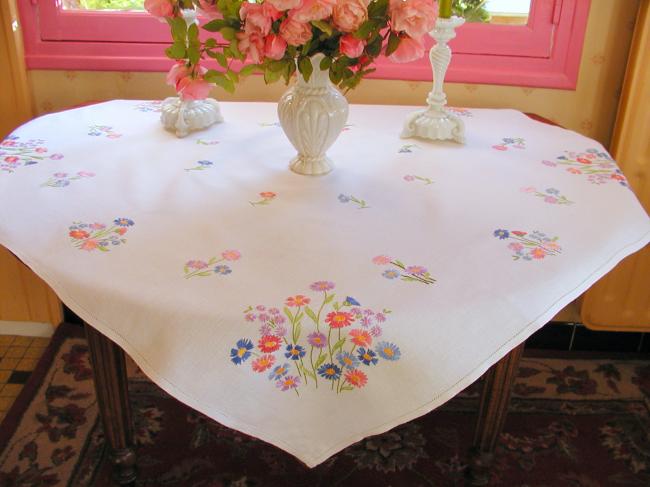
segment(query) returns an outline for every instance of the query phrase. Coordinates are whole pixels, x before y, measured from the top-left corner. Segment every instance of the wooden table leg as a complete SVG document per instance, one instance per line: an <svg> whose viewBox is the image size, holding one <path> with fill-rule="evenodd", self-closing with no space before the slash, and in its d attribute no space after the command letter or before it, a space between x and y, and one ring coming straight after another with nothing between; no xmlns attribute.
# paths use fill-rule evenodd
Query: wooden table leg
<svg viewBox="0 0 650 487"><path fill-rule="evenodd" d="M484 382L472 450L470 454L470 462L468 474L469 485L479 486L488 484L490 476L489 470L493 460L495 447L506 417L512 388L516 375L518 364L525 344L521 344L489 369L484 376Z"/></svg>
<svg viewBox="0 0 650 487"><path fill-rule="evenodd" d="M122 349L102 334L95 330L92 326L85 324L86 334L88 342L93 369L95 386L98 406L104 429L105 436L109 444L111 461L114 468L114 479L120 485L135 483L136 475L133 426L129 401L125 358Z"/></svg>

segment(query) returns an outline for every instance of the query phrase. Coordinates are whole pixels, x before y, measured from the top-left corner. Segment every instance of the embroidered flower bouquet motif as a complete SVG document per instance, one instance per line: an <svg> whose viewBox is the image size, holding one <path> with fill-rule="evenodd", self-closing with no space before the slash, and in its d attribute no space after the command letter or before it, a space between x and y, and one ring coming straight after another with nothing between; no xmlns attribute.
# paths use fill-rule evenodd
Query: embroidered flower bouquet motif
<svg viewBox="0 0 650 487"><path fill-rule="evenodd" d="M162 108L162 100L153 100L149 101L143 102L135 106L134 109L145 113L149 112L153 112L157 113L161 112Z"/></svg>
<svg viewBox="0 0 650 487"><path fill-rule="evenodd" d="M367 204L365 200L356 197L352 195L339 194L338 199L340 203L347 203L351 202L357 206L357 209L362 209L371 208Z"/></svg>
<svg viewBox="0 0 650 487"><path fill-rule="evenodd" d="M417 181L422 183L425 185L429 185L435 183L432 179L420 176L414 175L406 175L403 177L404 181L409 182Z"/></svg>
<svg viewBox="0 0 650 487"><path fill-rule="evenodd" d="M511 231L503 229L496 229L492 235L501 240L513 240L508 244L508 248L513 252L513 260L523 259L528 261L533 260L541 260L548 256L552 256L561 254L562 249L557 243L558 237L551 238L542 232L536 231L529 233L521 231Z"/></svg>
<svg viewBox="0 0 650 487"><path fill-rule="evenodd" d="M259 192L259 199L255 201L248 201L253 206L263 206L268 205L276 198L277 194L273 192L269 191Z"/></svg>
<svg viewBox="0 0 650 487"><path fill-rule="evenodd" d="M629 188L629 185L625 177L612 158L606 153L594 148L590 148L583 152L564 151L564 155L556 157L555 161L543 160L542 164L550 167L565 166L567 172L577 175L586 175L589 182L593 184L604 184L608 182L617 182L621 185Z"/></svg>
<svg viewBox="0 0 650 487"><path fill-rule="evenodd" d="M381 255L373 258L372 262L377 265L384 266L390 266L389 268L383 271L382 276L388 279L399 279L408 282L417 282L425 284L433 284L435 280L426 268L420 265L407 265L397 259L394 259L388 256Z"/></svg>
<svg viewBox="0 0 650 487"><path fill-rule="evenodd" d="M498 144L492 146L493 149L502 151L506 151L511 148L522 149L526 149L526 145L525 139L521 138L503 138L502 143Z"/></svg>
<svg viewBox="0 0 650 487"><path fill-rule="evenodd" d="M87 251L91 251L98 250L108 252L111 247L120 245L126 243L124 236L127 232L129 227L134 225L134 221L127 218L116 218L111 225L105 225L101 223L94 223L88 224L81 222L73 222L73 225L69 227L69 236L73 245L79 249Z"/></svg>
<svg viewBox="0 0 650 487"><path fill-rule="evenodd" d="M520 191L542 198L545 203L563 205L570 205L574 203L566 198L565 196L560 194L560 191L554 188L549 188L543 191L539 191L534 187L523 187Z"/></svg>
<svg viewBox="0 0 650 487"><path fill-rule="evenodd" d="M211 161L207 160L198 160L195 167L185 168L185 171L198 171L205 170L210 168L215 164Z"/></svg>
<svg viewBox="0 0 650 487"><path fill-rule="evenodd" d="M398 361L401 357L401 350L394 343L381 339L390 310L375 311L361 306L357 300L349 296L339 300L332 291L335 287L334 283L327 281L316 281L309 288L319 296L315 299L301 294L286 298L282 312L278 307L250 306L243 311L245 322L259 326L257 339L241 338L230 351L230 360L236 365L241 366L249 363L253 372L263 374L281 391L294 390L298 395L300 388L310 387L319 388L326 387L338 394L365 387L372 371L388 362Z"/></svg>
<svg viewBox="0 0 650 487"><path fill-rule="evenodd" d="M41 139L30 139L26 141L20 141L20 137L11 135L0 142L0 170L11 173L21 166L33 165L48 159L51 160L59 160L64 157L60 154L48 154L48 149L42 145L45 142Z"/></svg>
<svg viewBox="0 0 650 487"><path fill-rule="evenodd" d="M213 275L218 275L222 276L230 274L232 270L230 266L223 262L233 262L238 261L241 257L241 253L237 250L226 250L221 253L219 257L213 257L207 261L199 260L190 260L185 263L184 268L185 278L187 279L198 276L201 277L207 277Z"/></svg>
<svg viewBox="0 0 650 487"><path fill-rule="evenodd" d="M94 173L86 171L80 171L74 174L70 174L63 172L59 172L55 173L45 182L40 186L59 187L65 187L69 185L71 181L78 180L78 179L94 177L95 175Z"/></svg>
<svg viewBox="0 0 650 487"><path fill-rule="evenodd" d="M119 138L123 135L115 132L111 126L97 125L90 125L89 128L88 135L93 136L104 136L108 138L113 139Z"/></svg>

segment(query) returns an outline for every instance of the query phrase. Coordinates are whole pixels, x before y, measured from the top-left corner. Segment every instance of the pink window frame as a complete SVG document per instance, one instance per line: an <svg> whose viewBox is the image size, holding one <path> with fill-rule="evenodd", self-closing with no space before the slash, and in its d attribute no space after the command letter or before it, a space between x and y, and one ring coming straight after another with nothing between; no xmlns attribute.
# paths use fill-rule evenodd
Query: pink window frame
<svg viewBox="0 0 650 487"><path fill-rule="evenodd" d="M590 0L532 0L528 24L519 26L503 25L467 24L458 29L457 38L450 42L454 54L447 76L447 81L571 89L575 88L590 4ZM59 0L20 0L18 4L24 34L26 62L29 69L98 70L121 71L167 71L172 63L163 53L170 36L167 26L144 13L73 12L62 10ZM373 78L419 81L430 80L432 76L428 56L407 64L394 64L385 59L378 60ZM427 37L427 50L434 41Z"/></svg>

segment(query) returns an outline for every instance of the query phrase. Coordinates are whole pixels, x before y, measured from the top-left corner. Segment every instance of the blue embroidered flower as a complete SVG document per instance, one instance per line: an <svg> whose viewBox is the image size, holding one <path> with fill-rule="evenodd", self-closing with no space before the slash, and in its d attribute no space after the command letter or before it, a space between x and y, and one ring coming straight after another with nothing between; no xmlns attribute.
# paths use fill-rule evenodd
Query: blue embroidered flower
<svg viewBox="0 0 650 487"><path fill-rule="evenodd" d="M509 231L504 229L498 229L494 231L494 236L499 238L500 239L507 239L509 236Z"/></svg>
<svg viewBox="0 0 650 487"><path fill-rule="evenodd" d="M511 144L515 142L516 141L512 138L503 138L503 142L507 144Z"/></svg>
<svg viewBox="0 0 650 487"><path fill-rule="evenodd" d="M232 348L230 353L232 362L238 365L246 361L251 355L251 351L254 347L252 341L249 339L240 339L236 344L236 348Z"/></svg>
<svg viewBox="0 0 650 487"><path fill-rule="evenodd" d="M318 374L326 379L334 381L339 379L341 375L341 369L336 365L331 363L327 363L322 365L318 370Z"/></svg>
<svg viewBox="0 0 650 487"><path fill-rule="evenodd" d="M130 219L126 218L118 218L114 220L114 224L124 227L132 226L134 225L134 221Z"/></svg>
<svg viewBox="0 0 650 487"><path fill-rule="evenodd" d="M341 352L336 355L336 359L342 367L349 369L353 369L359 367L359 360L355 356L348 352Z"/></svg>
<svg viewBox="0 0 650 487"><path fill-rule="evenodd" d="M401 356L401 351L395 344L384 341L378 343L375 347L375 351L379 354L379 356L387 360L393 361L397 361Z"/></svg>
<svg viewBox="0 0 650 487"><path fill-rule="evenodd" d="M547 190L546 188L546 193L549 194L558 195L560 194L559 190L558 190L554 188L548 188Z"/></svg>
<svg viewBox="0 0 650 487"><path fill-rule="evenodd" d="M303 357L306 353L305 349L302 346L289 344L286 348L285 357L292 360L298 360Z"/></svg>
<svg viewBox="0 0 650 487"><path fill-rule="evenodd" d="M341 194L338 197L339 201L342 203L346 203L350 201L350 199L347 195Z"/></svg>
<svg viewBox="0 0 650 487"><path fill-rule="evenodd" d="M400 277L401 274L398 271L391 269L387 270L385 270L382 274L385 278L390 279L394 279Z"/></svg>
<svg viewBox="0 0 650 487"><path fill-rule="evenodd" d="M269 380L276 380L284 376L288 373L290 367L289 364L285 363L286 364L279 365L274 368L268 376Z"/></svg>
<svg viewBox="0 0 650 487"><path fill-rule="evenodd" d="M215 274L226 275L231 273L232 271L228 265L220 264L222 265L219 265L215 266L213 270Z"/></svg>
<svg viewBox="0 0 650 487"><path fill-rule="evenodd" d="M212 166L214 163L211 161L205 160L202 160L198 161L198 164L202 166Z"/></svg>
<svg viewBox="0 0 650 487"><path fill-rule="evenodd" d="M367 349L362 347L358 349L358 359L366 365L374 365L379 361L376 357L376 353L370 349Z"/></svg>
<svg viewBox="0 0 650 487"><path fill-rule="evenodd" d="M592 149L586 149L586 152L589 153L598 153L598 149L590 148Z"/></svg>
<svg viewBox="0 0 650 487"><path fill-rule="evenodd" d="M345 305L352 306L361 306L359 302L355 299L353 297L347 296L343 304Z"/></svg>

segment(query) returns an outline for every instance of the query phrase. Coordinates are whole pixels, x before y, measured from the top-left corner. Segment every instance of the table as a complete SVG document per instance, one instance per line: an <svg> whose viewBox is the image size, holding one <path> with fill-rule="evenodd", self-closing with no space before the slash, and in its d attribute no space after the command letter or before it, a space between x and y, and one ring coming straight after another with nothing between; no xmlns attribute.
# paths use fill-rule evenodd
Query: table
<svg viewBox="0 0 650 487"><path fill-rule="evenodd" d="M285 166L294 153L278 126L274 104L223 103L225 123L180 140L160 129L156 102L116 101L38 118L17 130L0 148L0 241L40 275L72 310L90 324L88 336L96 371L98 397L122 483L134 478L122 349L161 387L180 400L224 424L279 446L312 467L364 436L380 433L436 408L490 369L478 427L476 467L489 457L507 405L508 391L523 341L618 262L650 241L650 221L612 160L598 143L566 130L537 123L512 110L455 110L467 123L467 146L399 140L400 125L412 107L351 106L349 124L329 154L338 166L328 177L308 178L290 173Z"/></svg>

